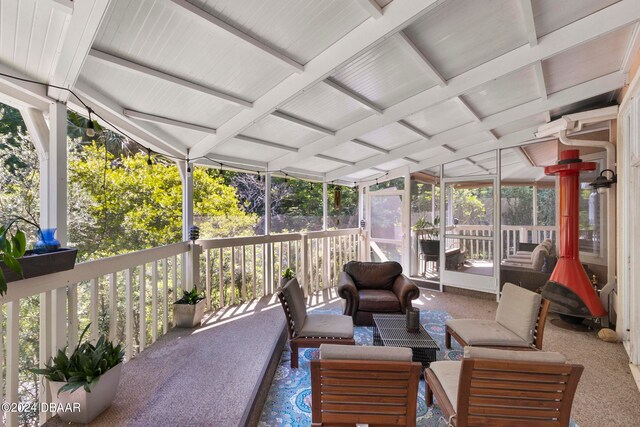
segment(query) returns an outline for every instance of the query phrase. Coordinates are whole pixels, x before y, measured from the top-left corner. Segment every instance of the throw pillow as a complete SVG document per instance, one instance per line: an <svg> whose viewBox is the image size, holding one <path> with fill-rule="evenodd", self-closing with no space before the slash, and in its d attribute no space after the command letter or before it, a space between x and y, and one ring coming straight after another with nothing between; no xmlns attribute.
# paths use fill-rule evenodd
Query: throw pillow
<svg viewBox="0 0 640 427"><path fill-rule="evenodd" d="M532 268L537 271L541 271L544 261L544 257L549 255L547 250L545 246L539 245L533 250L532 256Z"/></svg>
<svg viewBox="0 0 640 427"><path fill-rule="evenodd" d="M533 292L510 283L505 283L496 314L496 322L513 332L526 342L532 345L535 325L539 314L541 299L541 295L537 294Z"/></svg>

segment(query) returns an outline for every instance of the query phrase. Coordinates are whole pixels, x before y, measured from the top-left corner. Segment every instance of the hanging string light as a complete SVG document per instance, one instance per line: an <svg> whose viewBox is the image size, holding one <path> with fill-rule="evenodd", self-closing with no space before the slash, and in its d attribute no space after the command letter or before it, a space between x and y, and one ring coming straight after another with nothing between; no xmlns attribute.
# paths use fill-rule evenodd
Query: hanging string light
<svg viewBox="0 0 640 427"><path fill-rule="evenodd" d="M94 122L93 122L92 118L92 114L93 110L91 108L87 107L88 115L88 120L87 127L85 131L86 136L90 137L90 138L95 136L96 135Z"/></svg>
<svg viewBox="0 0 640 427"><path fill-rule="evenodd" d="M154 165L153 164L153 162L151 158L151 150L150 148L146 149L148 150L147 165L150 166Z"/></svg>

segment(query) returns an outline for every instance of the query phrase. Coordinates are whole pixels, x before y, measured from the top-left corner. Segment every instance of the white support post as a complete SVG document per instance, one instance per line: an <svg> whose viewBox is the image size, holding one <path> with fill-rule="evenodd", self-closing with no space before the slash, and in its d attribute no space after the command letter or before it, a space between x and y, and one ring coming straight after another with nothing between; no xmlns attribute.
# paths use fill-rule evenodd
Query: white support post
<svg viewBox="0 0 640 427"><path fill-rule="evenodd" d="M302 255L301 264L301 284L304 294L305 298L309 296L310 280L310 270L312 267L310 263L309 252L309 240L307 234L303 234L301 241L301 251Z"/></svg>
<svg viewBox="0 0 640 427"><path fill-rule="evenodd" d="M272 245L268 242L264 247L263 259L264 261L264 270L265 274L264 281L265 295L272 292L273 286L273 280ZM271 173L267 172L264 179L265 187L265 203L264 234L268 236L271 234L271 188L272 178Z"/></svg>
<svg viewBox="0 0 640 427"><path fill-rule="evenodd" d="M410 222L411 206L410 199L411 201L411 178L409 169L407 168L404 178L404 190L402 208L402 234L403 270L409 273L411 266L410 260L411 256Z"/></svg>
<svg viewBox="0 0 640 427"><path fill-rule="evenodd" d="M19 403L19 394L18 396L19 385L19 301L13 301L6 304L7 321L6 352L6 402L10 404L15 404ZM18 426L18 411L6 411L6 425L10 427L14 426Z"/></svg>
<svg viewBox="0 0 640 427"><path fill-rule="evenodd" d="M533 208L532 206L533 211L532 222L533 226L537 226L538 224L537 218L538 204L538 188L537 184L533 186Z"/></svg>
<svg viewBox="0 0 640 427"><path fill-rule="evenodd" d="M193 175L192 170L193 166L188 162L183 160L177 160L177 165L180 173L182 184L182 222L183 240L186 241L189 239L189 229L193 224ZM193 279L195 270L199 267L195 262L192 251L183 255L182 260L182 277L184 289L190 291L196 284Z"/></svg>
<svg viewBox="0 0 640 427"><path fill-rule="evenodd" d="M138 353L144 351L146 343L146 330L147 326L146 321L146 268L145 264L141 264L139 268L139 346Z"/></svg>
<svg viewBox="0 0 640 427"><path fill-rule="evenodd" d="M323 283L325 289L331 286L329 279L329 271L331 263L329 261L330 251L328 238L324 237L322 241L323 254L322 259L322 265ZM323 182L322 192L323 200L323 231L328 231L328 186L327 182Z"/></svg>

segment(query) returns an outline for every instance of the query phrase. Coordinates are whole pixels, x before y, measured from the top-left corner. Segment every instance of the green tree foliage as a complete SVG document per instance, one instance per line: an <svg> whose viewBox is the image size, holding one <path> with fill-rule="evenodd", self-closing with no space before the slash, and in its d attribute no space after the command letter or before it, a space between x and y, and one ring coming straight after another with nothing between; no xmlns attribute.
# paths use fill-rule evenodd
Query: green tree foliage
<svg viewBox="0 0 640 427"><path fill-rule="evenodd" d="M501 188L502 210L502 225L533 225L533 186L505 186Z"/></svg>
<svg viewBox="0 0 640 427"><path fill-rule="evenodd" d="M117 158L95 142L72 154L69 164L70 192L78 197L82 202L75 206L71 220L70 239L86 257L94 259L125 252L164 245L182 240L182 199L181 180L177 167L171 163L157 162L149 167L146 154L140 152L126 157ZM234 188L224 184L222 178L202 168L193 168L194 180L194 214L198 219L204 235L228 236L245 234L252 231L257 216L246 213L241 209Z"/></svg>

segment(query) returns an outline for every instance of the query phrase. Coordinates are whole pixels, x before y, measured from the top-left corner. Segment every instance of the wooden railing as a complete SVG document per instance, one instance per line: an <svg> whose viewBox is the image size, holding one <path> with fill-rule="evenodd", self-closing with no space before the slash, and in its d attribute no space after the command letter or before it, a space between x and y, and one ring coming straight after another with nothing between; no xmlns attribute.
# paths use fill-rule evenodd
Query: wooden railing
<svg viewBox="0 0 640 427"><path fill-rule="evenodd" d="M71 349L77 344L80 333L90 321L89 338L96 341L100 334L107 334L111 339L125 344L125 360L129 360L167 332L173 320L172 307L178 288L185 288L185 263L190 247L188 241L78 264L71 270L9 283L7 294L0 299L3 308L0 312L0 359L6 370L4 401L8 403L51 403L53 398L43 381L28 373L28 368L44 365L57 350L68 345ZM43 423L54 414L47 412L10 412L4 412L4 424L8 426L29 425L35 422ZM21 306L25 315L39 320L28 325L21 321ZM6 331L2 330L4 312L6 315ZM38 328L37 332L27 330L34 325ZM31 360L26 362L25 355L29 355ZM0 369L0 385L3 379ZM37 363L27 367L26 363Z"/></svg>
<svg viewBox="0 0 640 427"><path fill-rule="evenodd" d="M518 242L533 243L541 243L545 238L550 238L555 241L556 239L557 228L552 226L501 226L502 249L501 260L516 252ZM465 249L467 258L484 259L493 259L493 240L471 239L464 238L463 236L478 236L487 237L492 235L493 231L493 227L484 225L457 225L454 234L459 234L461 237L453 244Z"/></svg>
<svg viewBox="0 0 640 427"><path fill-rule="evenodd" d="M206 291L208 308L234 304L274 293L280 287L279 278L287 267L294 268L306 294L335 285L342 263L355 259L361 259L364 252L363 233L360 229L202 240L193 243L183 242L78 264L71 270L9 283L8 291L0 300L0 361L5 369L0 370L0 384L4 384L3 403L51 403L54 398L39 377L29 373L28 368L43 366L57 350L68 346L72 348L77 344L80 332L90 323L89 338L95 341L101 333L125 345L125 361L130 360L169 330L173 322L172 304L179 296L178 289L189 289L196 283ZM8 426L27 425L46 422L53 414L49 412L9 412L4 413L3 423Z"/></svg>
<svg viewBox="0 0 640 427"><path fill-rule="evenodd" d="M197 243L202 249L204 256L200 257L200 271L204 279L204 286L209 306L222 307L272 294L280 287L280 279L286 267L293 269L306 295L333 285L343 264L350 260L360 259L364 240L360 229L340 230L303 233L295 233L260 236L198 240Z"/></svg>

